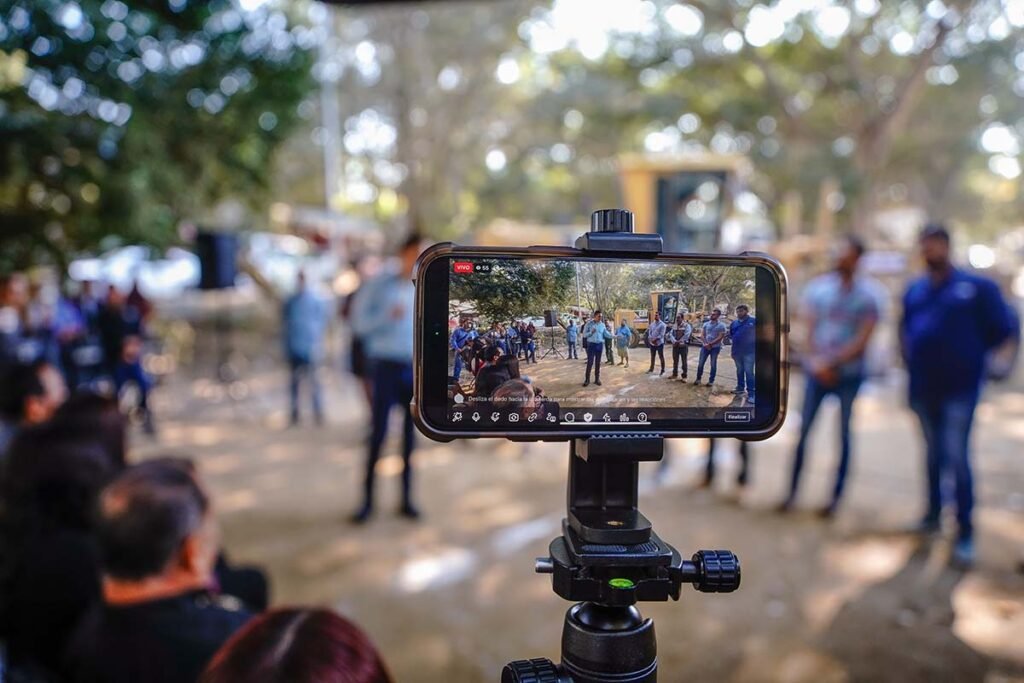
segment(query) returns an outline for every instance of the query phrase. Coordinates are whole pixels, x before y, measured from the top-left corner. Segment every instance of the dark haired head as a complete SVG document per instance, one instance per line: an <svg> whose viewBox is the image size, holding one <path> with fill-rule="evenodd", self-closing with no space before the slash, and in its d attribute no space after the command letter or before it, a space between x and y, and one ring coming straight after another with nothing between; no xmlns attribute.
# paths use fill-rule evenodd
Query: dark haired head
<svg viewBox="0 0 1024 683"><path fill-rule="evenodd" d="M0 408L8 419L19 422L39 423L51 417L53 412L65 397L66 391L62 379L56 369L43 359L31 363L14 365L7 370L3 379L4 398Z"/></svg>
<svg viewBox="0 0 1024 683"><path fill-rule="evenodd" d="M41 529L70 529L87 530L92 528L95 503L101 489L115 476L118 469L98 442L67 432L55 421L21 431L10 444L4 490L8 518L14 528L26 531Z"/></svg>
<svg viewBox="0 0 1024 683"><path fill-rule="evenodd" d="M595 309L593 313L593 316L601 315L602 313L601 309Z"/></svg>
<svg viewBox="0 0 1024 683"><path fill-rule="evenodd" d="M498 364L506 366L508 370L510 379L515 379L520 378L521 374L519 362L518 358L514 355L506 354L499 357Z"/></svg>
<svg viewBox="0 0 1024 683"><path fill-rule="evenodd" d="M391 679L375 647L366 635L350 621L326 609L283 608L269 611L253 619L223 645L200 678L200 683L390 683Z"/></svg>
<svg viewBox="0 0 1024 683"><path fill-rule="evenodd" d="M855 252L858 258L866 252L867 248L865 241L858 236L851 234L845 236L845 240L847 247Z"/></svg>
<svg viewBox="0 0 1024 683"><path fill-rule="evenodd" d="M749 311L749 307L745 304L738 304L736 307L736 311L742 310L747 311Z"/></svg>
<svg viewBox="0 0 1024 683"><path fill-rule="evenodd" d="M415 249L418 251L423 242L423 236L418 232L414 231L407 236L400 245L399 252L403 253L411 249Z"/></svg>
<svg viewBox="0 0 1024 683"><path fill-rule="evenodd" d="M837 245L835 252L835 269L844 277L852 277L856 273L859 262L861 258L866 251L866 244L862 239L855 235L847 233Z"/></svg>
<svg viewBox="0 0 1024 683"><path fill-rule="evenodd" d="M919 244L922 256L927 268L931 273L940 274L947 272L952 268L951 257L951 239L950 234L943 224L935 223L929 223L920 231Z"/></svg>
<svg viewBox="0 0 1024 683"><path fill-rule="evenodd" d="M100 501L97 529L103 567L106 574L117 579L140 580L161 574L181 549L187 539L198 532L206 517L209 507L208 499L196 480L195 474L177 460L166 459L143 462L126 470L103 491Z"/></svg>
<svg viewBox="0 0 1024 683"><path fill-rule="evenodd" d="M117 400L113 397L89 391L78 391L71 395L57 410L52 419L66 431L97 442L105 448L112 462L119 467L126 465L126 438L127 420L120 410Z"/></svg>
<svg viewBox="0 0 1024 683"><path fill-rule="evenodd" d="M948 245L952 242L949 231L943 224L936 222L928 222L922 229L919 236L919 241L932 240L939 240Z"/></svg>

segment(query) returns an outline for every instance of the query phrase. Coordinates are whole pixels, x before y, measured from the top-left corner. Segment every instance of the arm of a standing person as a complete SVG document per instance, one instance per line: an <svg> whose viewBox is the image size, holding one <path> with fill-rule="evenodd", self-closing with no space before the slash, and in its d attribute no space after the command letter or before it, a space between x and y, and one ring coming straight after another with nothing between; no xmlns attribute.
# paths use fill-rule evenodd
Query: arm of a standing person
<svg viewBox="0 0 1024 683"><path fill-rule="evenodd" d="M716 345L721 343L725 338L727 334L727 328L721 323L720 330L716 336L706 344L710 347L714 347Z"/></svg>
<svg viewBox="0 0 1024 683"><path fill-rule="evenodd" d="M873 297L869 297L865 309L861 312L860 319L856 332L852 340L837 351L830 360L835 367L864 356L871 337L878 324L880 313L879 303Z"/></svg>
<svg viewBox="0 0 1024 683"><path fill-rule="evenodd" d="M998 346L1015 334L1019 334L1014 318L1009 309L1009 305L1005 300L997 284L987 279L980 285L977 310L980 317L981 328L987 351Z"/></svg>
<svg viewBox="0 0 1024 683"><path fill-rule="evenodd" d="M391 309L387 296L388 290L380 280L366 284L365 291L360 291L355 301L352 326L357 335L364 338L379 334L386 334L393 323L391 316Z"/></svg>

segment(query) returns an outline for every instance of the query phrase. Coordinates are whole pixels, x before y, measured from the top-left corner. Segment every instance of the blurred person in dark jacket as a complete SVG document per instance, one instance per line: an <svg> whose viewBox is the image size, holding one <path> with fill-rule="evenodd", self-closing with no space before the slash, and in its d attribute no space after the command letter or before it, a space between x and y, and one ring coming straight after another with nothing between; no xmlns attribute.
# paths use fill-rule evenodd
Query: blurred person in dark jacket
<svg viewBox="0 0 1024 683"><path fill-rule="evenodd" d="M42 359L31 363L11 365L0 379L4 388L2 402L0 402L0 463L4 462L4 453L16 435L24 428L40 424L50 419L67 397L67 388L61 375L54 366Z"/></svg>
<svg viewBox="0 0 1024 683"><path fill-rule="evenodd" d="M126 297L115 287L109 287L105 302L99 309L97 322L106 371L113 381L118 396L128 384L134 384L138 392L138 409L142 417L144 430L150 434L155 433L155 425L149 402L150 380L142 366L143 319L139 311L126 303Z"/></svg>
<svg viewBox="0 0 1024 683"><path fill-rule="evenodd" d="M223 598L212 591L219 536L209 500L192 473L175 461L153 460L128 468L104 489L99 500L96 530L103 574L103 603L83 617L68 649L67 669L78 683L193 683L222 644L251 617L238 600Z"/></svg>
<svg viewBox="0 0 1024 683"><path fill-rule="evenodd" d="M910 283L904 296L900 338L909 377L909 401L920 422L926 448L927 509L917 529L923 533L938 532L943 505L942 484L945 474L954 481L958 532L953 551L953 561L964 567L974 561L973 526L974 487L970 455L970 436L975 410L984 384L987 354L1019 330L996 283L989 279L959 270L951 261L949 232L940 224L929 224L922 232L919 242L927 273Z"/></svg>
<svg viewBox="0 0 1024 683"><path fill-rule="evenodd" d="M6 640L13 670L52 675L61 672L64 647L80 619L100 598L99 558L94 538L94 506L101 489L120 470L101 443L54 421L23 430L12 443L2 488L2 547L0 551L0 596L0 638Z"/></svg>

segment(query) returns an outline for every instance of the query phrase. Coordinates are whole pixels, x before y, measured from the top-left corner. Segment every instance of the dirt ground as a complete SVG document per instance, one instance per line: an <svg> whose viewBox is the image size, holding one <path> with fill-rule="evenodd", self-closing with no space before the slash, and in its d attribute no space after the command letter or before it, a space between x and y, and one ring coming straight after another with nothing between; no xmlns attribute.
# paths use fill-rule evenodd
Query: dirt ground
<svg viewBox="0 0 1024 683"><path fill-rule="evenodd" d="M693 490L705 464L707 441L671 442L666 463L642 468L642 507L661 536L687 555L700 548L730 548L742 558L743 586L736 594L720 596L685 591L680 602L642 605L658 628L661 681L1024 681L1024 576L1015 570L1024 548L1024 383L991 390L978 413L975 459L978 485L978 567L964 574L947 567L948 536L925 544L901 531L921 513L924 484L916 425L903 406L900 378L867 386L857 407L855 455L847 497L835 521L824 523L808 512L824 500L834 472L837 408L829 404L819 417L797 513L782 517L771 511L782 496L798 424L800 378L795 377L790 417L781 433L753 448L752 484L741 493L731 484L736 463L734 442L720 444L720 476L713 490ZM425 519L415 524L396 517L399 463L394 442L380 465L379 510L368 526L352 527L345 519L357 504L367 415L359 385L335 369L324 369L330 417L325 427L286 428L285 373L270 359L251 365L246 380L227 387L203 378L172 377L154 396L161 428L157 441L134 438L136 458L164 452L194 456L214 492L227 550L233 561L259 563L272 575L274 604L329 604L362 624L379 645L399 682L495 681L506 660L557 655L565 603L551 592L549 577L533 574L533 558L544 555L564 512L566 445L479 441L438 444L422 440L416 456L416 487ZM554 385L560 371L532 364L528 369ZM583 361L564 362L564 373L580 374ZM646 381L632 374L647 368L636 362L627 381ZM628 376L610 370L610 387Z"/></svg>
<svg viewBox="0 0 1024 683"><path fill-rule="evenodd" d="M707 362L701 386L695 385L699 348L690 348L686 382L671 377L673 367L670 349L667 354L665 373L661 373L660 361L656 361L654 372L649 374L650 354L647 348L630 349L631 362L628 367L602 359L601 377L602 387L592 383L587 387L583 387L586 371L586 358L582 355L579 359L539 358L536 364L521 362L521 373L528 376L535 385L543 390L545 397L560 404L561 408L584 407L666 407L683 406L700 408L739 406L745 404L745 397L732 393L736 386L736 374L734 362L724 353L719 360L716 381L713 386L706 386L711 371ZM465 372L464 379L470 376Z"/></svg>

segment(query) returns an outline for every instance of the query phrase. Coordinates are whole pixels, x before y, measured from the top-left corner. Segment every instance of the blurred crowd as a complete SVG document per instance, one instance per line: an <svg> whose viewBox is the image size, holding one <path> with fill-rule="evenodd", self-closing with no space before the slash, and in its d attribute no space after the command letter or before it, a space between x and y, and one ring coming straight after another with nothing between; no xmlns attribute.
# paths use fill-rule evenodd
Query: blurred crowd
<svg viewBox="0 0 1024 683"><path fill-rule="evenodd" d="M133 463L127 439L127 422L115 398L85 389L66 395L55 367L38 360L17 368L15 389L22 402L20 428L7 445L0 466L0 679L17 683L112 683L149 682L184 683L303 682L386 683L390 678L374 646L360 629L339 615L324 609L281 608L268 611L269 587L265 573L259 568L232 565L222 550L211 496L190 459L163 457Z"/></svg>
<svg viewBox="0 0 1024 683"><path fill-rule="evenodd" d="M153 308L137 290L127 294L83 283L76 293L48 300L20 274L0 281L0 349L4 379L4 428L0 442L0 678L18 683L151 681L172 683L311 682L382 683L391 679L375 647L357 626L329 609L268 608L271 587L262 568L233 565L221 547L212 497L192 461L182 457L133 461L119 391L129 383L138 384L144 424L152 428L140 347ZM920 422L927 484L922 517L911 530L926 535L939 531L944 508L953 507L957 524L951 559L965 567L975 559L970 431L993 349L1019 338L1019 319L994 282L956 267L950 259L950 234L940 225L928 225L919 240L926 271L906 287L899 324L901 353L909 373L909 402ZM789 493L777 508L784 514L795 507L811 429L822 402L832 395L841 403L839 455L833 495L821 516L832 517L840 504L853 453L853 405L866 375L865 352L884 310L875 283L858 269L865 245L849 237L838 248L833 269L810 282L798 307L807 336L800 340L806 386ZM394 408L402 411L402 516L419 518L412 496L414 291L410 279L421 245L413 234L379 275L365 281L344 305L353 335L352 368L363 379L371 414L362 501L351 520L365 523L374 512L375 473ZM291 375L292 423L299 423L301 387L311 383L314 420L323 420L323 406L316 380L328 311L300 275L297 289L283 305L283 344ZM519 361L531 361L533 336L527 325L512 335L499 327L476 338L493 340L465 360L481 396L508 398L536 410L545 398L519 370ZM576 334L586 340L596 371L612 333L596 313ZM452 334L453 357L475 340L469 329ZM748 485L748 450L744 444L738 485ZM704 486L713 483L715 448L712 442ZM694 331L677 319L675 328L682 342ZM719 339L726 333L704 330L705 340ZM450 391L464 392L456 376L450 378ZM668 325L660 324L653 336L669 335Z"/></svg>
<svg viewBox="0 0 1024 683"><path fill-rule="evenodd" d="M153 305L143 294L137 284L126 294L116 287L88 281L71 283L64 290L30 279L25 273L14 273L0 279L0 377L20 371L22 366L34 366L43 377L59 376L65 386L72 390L87 388L120 396L126 386L134 386L137 396L136 409L147 432L156 431L148 400L151 382L142 365L143 342L149 333L148 326L153 314ZM9 439L19 420L15 406L5 406L6 410L0 443Z"/></svg>

